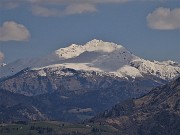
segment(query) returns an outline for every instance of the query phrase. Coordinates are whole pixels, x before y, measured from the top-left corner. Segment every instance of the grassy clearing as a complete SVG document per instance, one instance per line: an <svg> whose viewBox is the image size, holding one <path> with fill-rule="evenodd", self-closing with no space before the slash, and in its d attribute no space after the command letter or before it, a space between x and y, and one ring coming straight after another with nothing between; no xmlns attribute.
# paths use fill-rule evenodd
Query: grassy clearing
<svg viewBox="0 0 180 135"><path fill-rule="evenodd" d="M41 121L39 122L19 123L3 125L0 125L0 135L114 135L117 133L117 129L116 129L113 127L106 125L100 125L97 123L88 125L86 124L74 124L65 122L51 121Z"/></svg>

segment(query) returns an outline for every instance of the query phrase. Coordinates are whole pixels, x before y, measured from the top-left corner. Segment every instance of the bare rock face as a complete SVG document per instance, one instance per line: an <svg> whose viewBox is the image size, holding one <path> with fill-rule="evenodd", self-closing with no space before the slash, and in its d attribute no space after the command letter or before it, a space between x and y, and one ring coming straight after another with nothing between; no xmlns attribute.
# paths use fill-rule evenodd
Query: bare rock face
<svg viewBox="0 0 180 135"><path fill-rule="evenodd" d="M180 78L179 78L174 81L164 86L158 87L154 89L149 93L144 96L137 99L128 100L122 103L115 105L112 109L108 110L107 110L103 113L92 119L92 121L98 121L107 123L116 127L124 134L152 135L158 134L173 135L178 135L180 130L179 128L180 126Z"/></svg>

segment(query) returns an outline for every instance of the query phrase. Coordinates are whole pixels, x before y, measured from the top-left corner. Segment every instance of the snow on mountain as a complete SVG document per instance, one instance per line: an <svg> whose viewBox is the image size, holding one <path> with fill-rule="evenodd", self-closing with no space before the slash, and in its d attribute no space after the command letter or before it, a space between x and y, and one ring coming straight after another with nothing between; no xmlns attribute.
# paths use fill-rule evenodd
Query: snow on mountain
<svg viewBox="0 0 180 135"><path fill-rule="evenodd" d="M2 67L0 67L0 78L9 76L13 75L22 70L26 68L41 66L44 65L41 63L43 63L40 58L38 59L20 59L6 65Z"/></svg>
<svg viewBox="0 0 180 135"><path fill-rule="evenodd" d="M74 44L70 45L70 46L66 48L62 48L57 50L54 52L54 56L59 58L59 60L62 60L71 58L79 56L79 55L85 51L86 50L82 47L84 46L75 45L77 44Z"/></svg>
<svg viewBox="0 0 180 135"><path fill-rule="evenodd" d="M171 61L171 63L168 62L170 61L164 62L160 62L156 61L152 62L147 60L140 59L142 60L135 60L131 62L131 64L132 66L137 68L137 69L143 73L152 75L156 76L165 80L169 80L176 77L178 75L180 75L180 65L177 63Z"/></svg>
<svg viewBox="0 0 180 135"><path fill-rule="evenodd" d="M119 77L129 77L133 78L137 77L141 77L145 74L156 76L162 79L169 80L173 78L178 75L179 75L180 71L180 65L172 61L159 62L157 61L150 61L142 59L134 55L121 45L116 44L111 42L106 42L99 40L95 39L83 45L79 45L73 44L68 47L59 49L55 51L51 54L45 57L36 59L23 60L19 60L15 62L5 65L7 66L0 67L0 77L10 76L20 71L25 68L30 67L34 70L40 70L46 68L57 69L57 67L66 68L71 68L76 70L93 71L111 74L113 74ZM42 71L40 71L41 76L46 74Z"/></svg>
<svg viewBox="0 0 180 135"><path fill-rule="evenodd" d="M6 65L5 63L0 63L0 67L2 67Z"/></svg>

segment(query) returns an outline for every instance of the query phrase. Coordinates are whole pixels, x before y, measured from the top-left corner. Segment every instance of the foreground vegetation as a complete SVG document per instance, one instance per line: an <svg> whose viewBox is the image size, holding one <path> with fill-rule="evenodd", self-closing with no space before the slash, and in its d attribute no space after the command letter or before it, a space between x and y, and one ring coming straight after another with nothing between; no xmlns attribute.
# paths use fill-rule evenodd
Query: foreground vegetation
<svg viewBox="0 0 180 135"><path fill-rule="evenodd" d="M102 123L86 124L75 124L62 122L52 121L43 121L39 122L18 122L10 124L1 124L0 127L0 135L113 135L118 134L116 128L106 125L100 124Z"/></svg>

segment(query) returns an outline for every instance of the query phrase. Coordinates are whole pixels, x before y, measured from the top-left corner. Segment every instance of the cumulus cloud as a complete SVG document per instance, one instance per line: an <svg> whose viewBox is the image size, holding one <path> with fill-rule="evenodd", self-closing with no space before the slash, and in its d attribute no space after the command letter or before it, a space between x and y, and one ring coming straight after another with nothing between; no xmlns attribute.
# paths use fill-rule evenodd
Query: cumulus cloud
<svg viewBox="0 0 180 135"><path fill-rule="evenodd" d="M8 22L4 22L2 26L1 28L0 26L0 41L13 41L11 40L18 41L26 41L30 38L30 34L28 30L25 26L21 24L17 24L16 22L12 21L6 21Z"/></svg>
<svg viewBox="0 0 180 135"><path fill-rule="evenodd" d="M172 9L166 8L161 7L159 8L158 8L154 11L152 13L148 14L147 19L148 26L153 29L165 30L169 30L178 29L180 28L180 8L176 8L171 10Z"/></svg>
<svg viewBox="0 0 180 135"><path fill-rule="evenodd" d="M75 14L79 14L87 12L95 12L97 10L95 5L86 3L82 3L84 4L74 4L68 5L64 12L65 16L67 14L68 15Z"/></svg>
<svg viewBox="0 0 180 135"><path fill-rule="evenodd" d="M0 8L12 9L17 8L19 4L15 2L0 2Z"/></svg>
<svg viewBox="0 0 180 135"><path fill-rule="evenodd" d="M3 62L4 58L4 54L0 51L0 64Z"/></svg>
<svg viewBox="0 0 180 135"><path fill-rule="evenodd" d="M98 11L98 5L102 4L113 3L121 3L137 1L147 2L148 1L157 1L161 2L166 1L172 1L170 0L0 0L0 8L2 7L13 8L26 5L27 7L31 8L32 13L35 15L44 17L57 16L71 15L75 14L90 13L97 11Z"/></svg>
<svg viewBox="0 0 180 135"><path fill-rule="evenodd" d="M34 15L46 17L53 16L59 16L61 13L62 12L56 9L50 9L45 7L39 6L33 6L32 8L32 12Z"/></svg>
<svg viewBox="0 0 180 135"><path fill-rule="evenodd" d="M26 1L30 3L41 4L64 4L77 3L75 4L80 3L93 3L91 4L96 3L115 3L116 2L117 3L122 2L126 2L131 0L28 0ZM14 0L10 0L12 1Z"/></svg>
<svg viewBox="0 0 180 135"><path fill-rule="evenodd" d="M46 17L55 16L60 16L78 14L87 13L91 13L97 11L97 4L112 3L121 3L126 2L131 0L1 0L0 5L1 8L4 5L8 5L13 7L17 7L24 4L29 5L27 6L31 7L31 10L34 15ZM65 7L62 9L58 8L60 7Z"/></svg>
<svg viewBox="0 0 180 135"><path fill-rule="evenodd" d="M46 17L53 16L62 16L66 15L81 14L87 12L95 12L96 10L96 9L95 5L89 4L70 4L72 5L68 5L64 10L60 10L53 8L48 8L40 6L33 6L32 8L32 12L34 15Z"/></svg>

